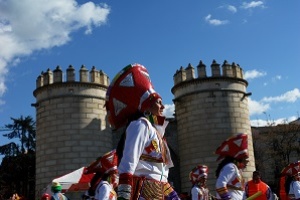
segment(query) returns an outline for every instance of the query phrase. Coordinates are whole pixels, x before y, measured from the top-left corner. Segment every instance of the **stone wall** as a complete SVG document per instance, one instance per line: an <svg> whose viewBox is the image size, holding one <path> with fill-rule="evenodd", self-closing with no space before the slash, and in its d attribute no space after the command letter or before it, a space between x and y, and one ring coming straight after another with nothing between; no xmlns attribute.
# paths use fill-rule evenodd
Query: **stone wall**
<svg viewBox="0 0 300 200"><path fill-rule="evenodd" d="M206 67L201 60L197 68L198 76L196 76L194 67L190 64L185 68L181 67L174 75L174 86L171 91L174 95L175 113L177 123L178 145L180 164L181 191L186 192L190 191L191 185L188 176L192 168L199 164L203 164L209 167L208 187L214 195L215 186L215 172L218 163L216 162L217 156L213 153L220 144L230 136L240 133L247 133L249 137L248 144L249 142L250 160L249 166L244 173L244 178L248 179L252 177L252 172L255 168L251 128L249 116L248 103L248 97L250 94L246 92L247 81L243 79L242 73L242 69L234 63L230 65L226 60L221 67L215 60L211 65L211 76L207 76Z"/></svg>
<svg viewBox="0 0 300 200"><path fill-rule="evenodd" d="M37 127L36 140L36 194L39 198L45 187L55 178L77 169L90 163L98 157L112 149L113 144L111 131L106 119L106 111L104 107L106 91L109 83L108 77L102 72L96 70L94 66L90 72L82 65L79 74L79 81L76 80L76 74L73 67L69 66L66 73L66 80L64 80L64 75L59 66L53 72L49 69L41 74L37 79L37 87L34 93L36 100L35 106L36 108L36 123Z"/></svg>

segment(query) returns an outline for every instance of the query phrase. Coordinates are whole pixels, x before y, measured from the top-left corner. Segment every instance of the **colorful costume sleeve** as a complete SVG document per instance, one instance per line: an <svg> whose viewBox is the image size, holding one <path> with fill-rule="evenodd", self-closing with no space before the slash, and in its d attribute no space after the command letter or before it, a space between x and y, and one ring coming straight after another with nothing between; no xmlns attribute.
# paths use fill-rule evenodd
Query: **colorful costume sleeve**
<svg viewBox="0 0 300 200"><path fill-rule="evenodd" d="M216 186L216 190L218 194L222 200L227 200L231 199L231 196L228 190L227 185L234 177L236 174L236 168L232 165L234 164L228 164L224 166L220 172L218 179L217 177Z"/></svg>
<svg viewBox="0 0 300 200"><path fill-rule="evenodd" d="M138 120L132 122L128 127L126 131L126 137L125 144L123 152L123 156L119 165L118 170L120 175L119 179L118 194L118 198L131 199L131 194L133 182L132 177L144 149L145 149L145 145L147 141L148 128L147 123L142 120Z"/></svg>

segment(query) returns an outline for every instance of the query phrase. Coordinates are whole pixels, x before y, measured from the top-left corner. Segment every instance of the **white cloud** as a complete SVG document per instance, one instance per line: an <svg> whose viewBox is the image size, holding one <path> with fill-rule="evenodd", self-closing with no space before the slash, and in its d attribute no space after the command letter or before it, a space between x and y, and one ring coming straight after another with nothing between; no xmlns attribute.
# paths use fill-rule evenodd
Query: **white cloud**
<svg viewBox="0 0 300 200"><path fill-rule="evenodd" d="M299 118L295 116L292 116L288 118L279 118L275 120L273 119L271 119L271 117L267 115L267 111L270 109L270 105L268 104L252 100L251 98L248 98L249 112L249 116L258 115L264 114L266 117L266 119L260 119L250 120L250 122L251 126L258 127L275 125L289 123ZM164 111L164 115L168 118L174 118L175 109L175 105L173 104L166 104L165 107Z"/></svg>
<svg viewBox="0 0 300 200"><path fill-rule="evenodd" d="M28 56L34 52L43 49L48 49L65 44L71 40L70 34L80 29L85 28L85 34L92 33L92 29L106 23L108 14L110 13L110 8L105 4L99 4L97 5L91 2L80 5L79 6L75 0L49 0L10 0L8 1L0 1L0 86L0 97L3 95L6 89L5 82L5 77L8 72L8 65L17 64L13 61L18 61L21 56Z"/></svg>
<svg viewBox="0 0 300 200"><path fill-rule="evenodd" d="M228 4L227 8L230 12L235 13L237 12L237 8L235 6L229 5Z"/></svg>
<svg viewBox="0 0 300 200"><path fill-rule="evenodd" d="M299 98L300 100L300 92L298 88L296 88L283 94L279 96L273 97L264 97L262 100L262 101L267 102L294 102L298 100Z"/></svg>
<svg viewBox="0 0 300 200"><path fill-rule="evenodd" d="M249 110L250 117L252 115L261 114L267 111L270 107L270 105L265 103L263 103L253 100L250 98L248 100Z"/></svg>
<svg viewBox="0 0 300 200"><path fill-rule="evenodd" d="M174 104L168 104L164 105L165 107L164 111L164 115L168 118L174 118L175 106Z"/></svg>
<svg viewBox="0 0 300 200"><path fill-rule="evenodd" d="M5 68L6 64L5 60L1 59L1 56L0 58L0 97L4 94L7 88L6 89L5 82L5 75L7 74L8 70ZM0 100L1 102L1 98Z"/></svg>
<svg viewBox="0 0 300 200"><path fill-rule="evenodd" d="M235 6L231 5L223 5L218 8L225 9L226 9L232 13L236 13L237 12L237 8Z"/></svg>
<svg viewBox="0 0 300 200"><path fill-rule="evenodd" d="M278 80L281 80L282 78L282 76L278 75L272 78L273 83L274 82Z"/></svg>
<svg viewBox="0 0 300 200"><path fill-rule="evenodd" d="M245 9L249 9L259 7L263 8L265 7L263 2L261 1L250 1L252 2L247 3L249 2L243 2L241 8Z"/></svg>
<svg viewBox="0 0 300 200"><path fill-rule="evenodd" d="M288 118L280 118L275 120L269 119L261 119L251 120L250 122L251 126L257 127L270 126L276 126L276 125L289 123L296 120L297 119L299 119L295 116L292 116Z"/></svg>
<svg viewBox="0 0 300 200"><path fill-rule="evenodd" d="M260 71L256 70L248 70L250 71L246 71L244 74L244 78L247 80L253 79L261 77L266 76L267 73L265 72Z"/></svg>
<svg viewBox="0 0 300 200"><path fill-rule="evenodd" d="M270 109L270 105L269 104L256 101L255 101L250 98L248 98L249 112L250 116L253 115L259 114L263 114L265 112ZM164 113L164 115L167 117L174 117L175 109L175 105L173 104L167 104L163 106L165 106Z"/></svg>
<svg viewBox="0 0 300 200"><path fill-rule="evenodd" d="M283 78L279 75L278 74L275 78L275 79L280 80Z"/></svg>
<svg viewBox="0 0 300 200"><path fill-rule="evenodd" d="M205 21L212 25L216 26L228 24L230 22L227 20L222 20L216 19L212 19L210 14L205 17Z"/></svg>
<svg viewBox="0 0 300 200"><path fill-rule="evenodd" d="M256 119L254 120L250 120L250 122L251 126L255 127L259 127L268 126L268 121L266 120L260 119Z"/></svg>

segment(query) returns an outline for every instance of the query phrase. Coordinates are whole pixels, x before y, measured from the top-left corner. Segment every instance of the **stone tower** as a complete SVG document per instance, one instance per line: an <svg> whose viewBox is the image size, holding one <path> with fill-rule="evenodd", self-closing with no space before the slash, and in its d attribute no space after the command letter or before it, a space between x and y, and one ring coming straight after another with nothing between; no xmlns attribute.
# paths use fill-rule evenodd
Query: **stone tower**
<svg viewBox="0 0 300 200"><path fill-rule="evenodd" d="M180 165L181 191L186 192L190 191L191 185L188 176L192 168L199 164L204 164L209 167L208 186L213 195L215 191L215 172L218 163L216 161L217 157L214 153L216 149L224 140L233 135L240 133L248 133L248 141L250 158L250 162L243 174L245 179L251 178L255 167L251 128L249 116L248 101L248 97L251 93L246 93L247 81L243 79L243 72L241 67L235 63L229 64L226 60L221 67L214 59L211 65L211 77L206 74L206 67L201 60L196 69L198 75L196 78L195 68L190 64L185 68L181 67L174 75L174 87L171 89L174 96L175 113L177 124L177 131Z"/></svg>
<svg viewBox="0 0 300 200"><path fill-rule="evenodd" d="M51 182L53 178L63 175L90 163L98 157L111 150L113 146L112 135L111 130L106 119L106 111L104 106L106 93L109 83L109 79L107 75L101 71L96 70L94 66L90 72L83 65L79 71L79 81L76 81L76 76L75 69L71 66L69 66L64 77L63 71L58 66L54 71L48 70L37 78L36 88L33 93L36 99L36 103L32 105L36 107L36 122L37 126L36 135L36 196L39 197L44 188Z"/></svg>

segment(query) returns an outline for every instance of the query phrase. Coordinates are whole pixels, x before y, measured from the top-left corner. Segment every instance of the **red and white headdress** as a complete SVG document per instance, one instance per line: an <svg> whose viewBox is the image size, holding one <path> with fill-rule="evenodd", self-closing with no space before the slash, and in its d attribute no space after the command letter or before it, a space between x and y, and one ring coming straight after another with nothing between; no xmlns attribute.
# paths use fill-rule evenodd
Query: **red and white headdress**
<svg viewBox="0 0 300 200"><path fill-rule="evenodd" d="M96 160L87 167L85 172L84 173L86 174L95 173L97 172L103 174L110 174L116 172L118 163L118 157L116 153L116 151L115 149L105 154L101 157Z"/></svg>
<svg viewBox="0 0 300 200"><path fill-rule="evenodd" d="M144 112L153 102L159 98L161 98L159 94L155 91L150 79L147 69L143 65L139 64L131 64L122 69L115 77L109 87L107 91L106 98L106 106L108 117L109 122L113 128L117 129L121 127L127 123L128 118L140 111L140 112Z"/></svg>
<svg viewBox="0 0 300 200"><path fill-rule="evenodd" d="M228 156L237 159L249 158L248 151L248 135L242 133L229 138L220 145L214 153L219 155L218 160L222 159Z"/></svg>
<svg viewBox="0 0 300 200"><path fill-rule="evenodd" d="M194 184L200 181L200 178L203 177L207 178L208 174L208 167L205 165L199 165L192 169L193 170L189 173L189 177L190 181Z"/></svg>
<svg viewBox="0 0 300 200"><path fill-rule="evenodd" d="M298 174L299 172L300 174L300 161L296 161L298 162L291 163L284 168L281 173L282 176L288 175L290 176L294 176Z"/></svg>

